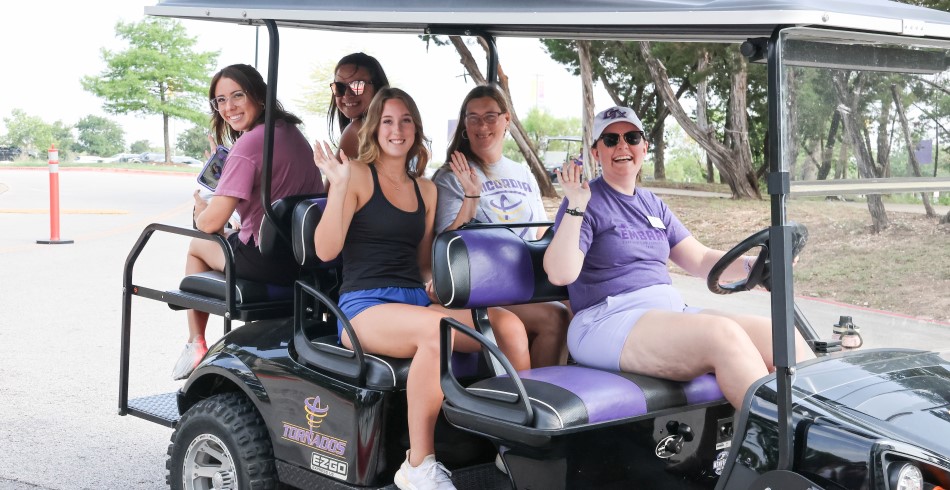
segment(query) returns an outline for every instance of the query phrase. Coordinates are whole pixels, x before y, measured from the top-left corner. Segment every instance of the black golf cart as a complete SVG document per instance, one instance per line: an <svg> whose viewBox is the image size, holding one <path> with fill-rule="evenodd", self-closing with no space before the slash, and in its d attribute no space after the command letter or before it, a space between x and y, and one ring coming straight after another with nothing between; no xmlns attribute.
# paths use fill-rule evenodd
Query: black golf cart
<svg viewBox="0 0 950 490"><path fill-rule="evenodd" d="M279 28L481 36L492 50L488 60L489 80L497 78L495 40L499 36L692 41L741 43L749 61L768 64L770 227L741 242L713 269L708 286L717 293L741 292L760 285L770 290L776 372L752 385L739 412L724 401L712 374L682 383L570 365L515 372L494 345L485 307L566 298L566 291L549 283L539 264L549 238L526 242L505 226L475 226L439 235L433 248L434 281L439 299L448 307L474 308L477 332L445 319L440 329L444 346L451 330L474 337L485 346L481 355L452 356L442 348L443 420L437 431L437 451L460 488L581 488L930 489L950 487L950 363L939 353L906 349L867 349L844 353L836 341L822 339L793 300L792 263L808 233L787 219L788 199L797 192L847 194L847 186L822 191L823 182L799 182L790 175L801 130L796 118L806 98L839 105L848 134L862 137L858 80L908 76L933 83L950 68L950 14L879 0L851 0L552 1L279 1L167 0L145 10L152 15L266 26L270 39L267 104L276 99ZM409 361L367 354L335 303L340 278L337 264L318 261L311 241L324 196L300 196L271 203L269 165L262 177L266 215L261 246L264 252L290 247L304 270L292 291L239 280L229 271L186 277L177 290L156 290L132 281L135 262L155 231L218 241L233 264L224 239L160 223L147 226L127 259L124 282L119 411L174 428L167 467L171 488L372 488L389 485L407 447L405 382ZM179 391L129 400L132 297L161 301L176 309L196 308L224 318L225 332ZM947 190L938 179L910 178L895 181L862 178L851 189L858 194ZM731 259L756 248L760 256L746 281L720 285L718 276ZM792 337L796 327L810 343L818 358L796 366ZM355 349L343 349L336 340L336 318L342 319ZM834 84L802 84L802 79L824 75ZM267 137L263 158L269 162L274 139ZM506 472L491 463L500 452ZM234 319L245 325L230 331Z"/></svg>

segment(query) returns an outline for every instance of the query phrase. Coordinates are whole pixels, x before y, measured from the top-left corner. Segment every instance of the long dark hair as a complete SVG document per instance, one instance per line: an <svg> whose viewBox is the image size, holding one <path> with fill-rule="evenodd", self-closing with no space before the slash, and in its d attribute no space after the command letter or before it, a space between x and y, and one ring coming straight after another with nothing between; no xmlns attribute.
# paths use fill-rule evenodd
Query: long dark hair
<svg viewBox="0 0 950 490"><path fill-rule="evenodd" d="M359 155L358 160L367 164L375 162L381 152L378 140L379 128L385 103L389 100L397 99L403 102L409 111L415 126L415 136L413 144L407 155L405 167L407 174L415 178L422 176L428 163L430 155L426 145L428 139L424 134L420 112L415 102L404 90L388 87L377 92L371 102L366 112L364 122L359 133Z"/></svg>
<svg viewBox="0 0 950 490"><path fill-rule="evenodd" d="M378 93L381 90L389 86L389 81L379 61L374 57L361 52L347 55L340 59L334 68L333 73L334 77L341 66L348 65L356 66L356 69L365 68L369 73L374 91ZM339 129L341 133L351 121L348 117L346 117L336 104L336 99L331 90L330 101L327 113L328 131L334 144L339 143L334 136L334 121L338 121Z"/></svg>
<svg viewBox="0 0 950 490"><path fill-rule="evenodd" d="M278 101L275 107L265 108L264 103L266 97L267 87L260 73L252 66L245 64L235 64L226 67L217 72L212 78L209 90L209 101L215 97L215 87L221 78L227 78L237 83L246 94L248 104L258 104L262 109L258 118L254 123L254 127L264 122L265 110L274 111L275 120L281 120L297 126L303 122L300 118L284 109ZM230 146L242 133L233 129L213 106L211 106L211 126L213 135L217 144L225 144Z"/></svg>
<svg viewBox="0 0 950 490"><path fill-rule="evenodd" d="M511 112L511 106L506 95L497 85L490 84L476 86L467 94L462 103L459 113L457 126L451 141L447 149L446 162L451 162L451 157L453 152L458 151L465 155L469 163L473 163L484 172L486 162L484 162L472 151L469 139L464 135L467 104L473 100L485 97L491 98L497 102L501 112L507 114Z"/></svg>

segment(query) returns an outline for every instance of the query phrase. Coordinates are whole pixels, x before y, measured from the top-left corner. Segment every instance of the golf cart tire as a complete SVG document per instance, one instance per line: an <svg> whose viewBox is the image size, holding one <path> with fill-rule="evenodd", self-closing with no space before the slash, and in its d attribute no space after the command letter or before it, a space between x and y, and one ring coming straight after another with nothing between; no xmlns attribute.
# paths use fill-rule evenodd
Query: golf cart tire
<svg viewBox="0 0 950 490"><path fill-rule="evenodd" d="M201 437L213 444L220 440L230 457L230 463L237 488L259 490L275 490L279 488L272 445L265 423L252 402L241 393L226 393L213 396L197 403L183 415L171 437L166 465L168 486L174 490L184 490L183 471L190 446Z"/></svg>

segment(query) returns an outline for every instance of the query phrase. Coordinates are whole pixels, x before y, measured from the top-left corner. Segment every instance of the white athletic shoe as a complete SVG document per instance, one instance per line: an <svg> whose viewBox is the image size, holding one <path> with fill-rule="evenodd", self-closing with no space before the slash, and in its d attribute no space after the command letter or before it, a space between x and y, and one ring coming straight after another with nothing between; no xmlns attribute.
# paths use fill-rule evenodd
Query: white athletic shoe
<svg viewBox="0 0 950 490"><path fill-rule="evenodd" d="M205 342L195 342L191 343L187 343L173 369L172 376L174 380L179 380L187 378L204 357L208 350Z"/></svg>
<svg viewBox="0 0 950 490"><path fill-rule="evenodd" d="M415 467L409 464L409 451L406 452L407 457L405 462L401 465L394 478L394 482L397 487L402 490L457 490L450 479L451 473L442 464L436 461L433 454L426 456L421 464Z"/></svg>

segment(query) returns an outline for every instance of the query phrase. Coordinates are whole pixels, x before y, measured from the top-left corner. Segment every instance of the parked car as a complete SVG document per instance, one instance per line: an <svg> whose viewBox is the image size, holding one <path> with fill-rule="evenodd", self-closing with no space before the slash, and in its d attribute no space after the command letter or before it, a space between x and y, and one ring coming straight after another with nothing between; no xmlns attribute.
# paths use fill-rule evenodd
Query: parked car
<svg viewBox="0 0 950 490"><path fill-rule="evenodd" d="M140 154L130 153L119 153L110 157L109 157L104 160L105 163L140 163L142 162Z"/></svg>
<svg viewBox="0 0 950 490"><path fill-rule="evenodd" d="M0 161L12 161L16 158L21 154L21 148L14 146L0 146Z"/></svg>
<svg viewBox="0 0 950 490"><path fill-rule="evenodd" d="M192 157L186 156L172 156L172 162L174 163L200 166L204 163L199 160Z"/></svg>

